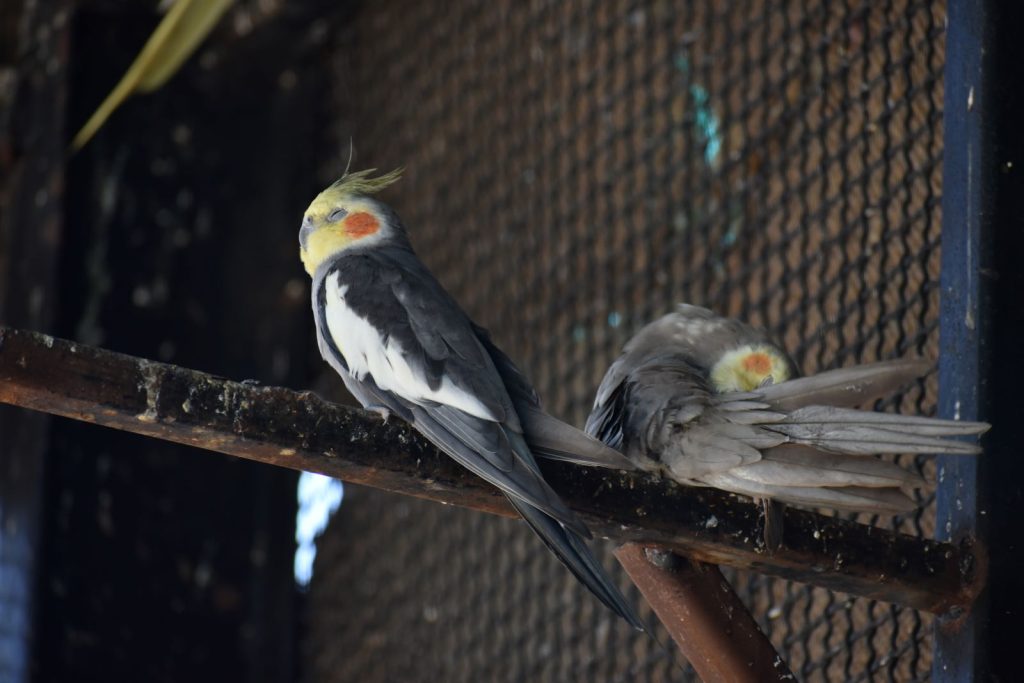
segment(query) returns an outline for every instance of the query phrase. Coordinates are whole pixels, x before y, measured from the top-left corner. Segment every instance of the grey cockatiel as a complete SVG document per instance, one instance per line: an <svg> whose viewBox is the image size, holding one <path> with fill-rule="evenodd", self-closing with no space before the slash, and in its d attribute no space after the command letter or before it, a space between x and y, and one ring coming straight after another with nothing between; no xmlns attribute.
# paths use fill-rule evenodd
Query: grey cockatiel
<svg viewBox="0 0 1024 683"><path fill-rule="evenodd" d="M929 453L974 455L981 451L976 443L945 438L979 434L989 429L987 424L856 410L856 406L869 408L874 399L898 389L926 373L930 364L920 360L889 361L834 370L798 379L795 364L764 332L696 306L680 305L677 310L646 326L626 344L623 354L609 368L600 386L585 430L623 453L642 469L662 474L684 484L715 487L761 499L817 507L885 513L905 512L916 506L908 491L925 483L919 475L872 456L876 454Z"/></svg>
<svg viewBox="0 0 1024 683"><path fill-rule="evenodd" d="M631 469L630 462L613 449L545 413L527 379L479 326L475 325L415 255L401 220L392 209L370 195L398 180L397 171L374 178L368 170L345 175L313 199L304 216L299 236L301 259L313 280L312 303L319 348L326 361L337 371L354 397L364 406L407 421L448 456L503 491L528 524L565 565L606 605L637 628L644 628L631 607L584 543L590 532L545 481L534 456L541 456L597 466Z"/></svg>

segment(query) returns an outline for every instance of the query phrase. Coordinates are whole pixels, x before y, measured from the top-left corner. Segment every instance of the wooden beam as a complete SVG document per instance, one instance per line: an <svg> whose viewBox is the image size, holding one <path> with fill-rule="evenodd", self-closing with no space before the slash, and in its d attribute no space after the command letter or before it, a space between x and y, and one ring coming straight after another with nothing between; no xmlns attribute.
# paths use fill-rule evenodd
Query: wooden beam
<svg viewBox="0 0 1024 683"><path fill-rule="evenodd" d="M7 403L280 466L322 473L355 483L510 517L512 510L496 490L450 460L398 419L386 423L364 411L326 402L310 393L234 382L189 369L158 363L33 333L0 327L0 402ZM938 613L969 606L983 578L973 550L793 509L785 512L785 546L771 554L763 546L758 507L748 500L713 489L684 487L643 474L576 467L562 463L544 462L544 475L598 536L680 552L695 560L742 568Z"/></svg>

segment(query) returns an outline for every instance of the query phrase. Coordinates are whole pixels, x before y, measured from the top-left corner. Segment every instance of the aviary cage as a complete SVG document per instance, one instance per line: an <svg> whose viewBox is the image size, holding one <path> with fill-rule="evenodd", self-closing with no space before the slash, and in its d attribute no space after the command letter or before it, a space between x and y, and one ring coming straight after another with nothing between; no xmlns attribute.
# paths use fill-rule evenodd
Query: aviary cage
<svg viewBox="0 0 1024 683"><path fill-rule="evenodd" d="M333 55L338 146L355 138L359 161L383 168L405 165L408 175L393 196L420 254L460 302L525 367L550 411L579 425L584 421L600 376L633 331L681 301L698 303L773 329L807 371L914 353L938 361L945 9L941 2L747 2L558 3L546 2L367 3L355 10ZM308 649L312 680L677 680L679 675L657 644L603 613L521 525L361 490L350 493L323 541L311 591ZM731 572L731 578L784 658L802 680L929 680L933 656L931 615L748 573ZM932 538L936 511L930 497L918 515L864 521ZM935 413L937 373L898 399L905 410ZM937 476L925 460L913 464Z"/></svg>

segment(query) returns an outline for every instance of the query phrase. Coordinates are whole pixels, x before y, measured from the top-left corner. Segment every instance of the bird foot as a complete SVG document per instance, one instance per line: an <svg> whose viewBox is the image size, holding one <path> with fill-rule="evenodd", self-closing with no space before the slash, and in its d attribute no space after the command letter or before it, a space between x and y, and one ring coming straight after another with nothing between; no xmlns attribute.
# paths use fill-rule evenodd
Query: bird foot
<svg viewBox="0 0 1024 683"><path fill-rule="evenodd" d="M375 405L369 405L364 408L367 410L376 413L380 416L385 424L387 423L391 415L391 410L385 406L379 405L373 404Z"/></svg>

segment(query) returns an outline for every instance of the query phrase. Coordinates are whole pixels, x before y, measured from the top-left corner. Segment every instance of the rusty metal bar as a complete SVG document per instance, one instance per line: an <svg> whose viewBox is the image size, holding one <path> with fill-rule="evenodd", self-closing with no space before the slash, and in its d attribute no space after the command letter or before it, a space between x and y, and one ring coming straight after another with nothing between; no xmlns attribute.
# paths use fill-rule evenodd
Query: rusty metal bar
<svg viewBox="0 0 1024 683"><path fill-rule="evenodd" d="M715 565L685 559L673 553L647 550L639 544L629 543L616 550L615 555L646 599L681 651L705 683L767 683L773 681L795 681L793 674L754 620L742 601Z"/></svg>
<svg viewBox="0 0 1024 683"><path fill-rule="evenodd" d="M0 401L262 462L331 475L347 481L511 517L512 511L497 490L456 465L398 419L386 423L363 411L325 402L314 395L276 387L251 386L186 369L0 326ZM545 476L595 533L621 542L639 541L702 561L746 569L938 613L969 605L982 581L972 549L918 538L794 509L785 510L785 546L772 554L765 551L759 529L759 508L753 503L714 489L682 487L651 476L544 462Z"/></svg>

